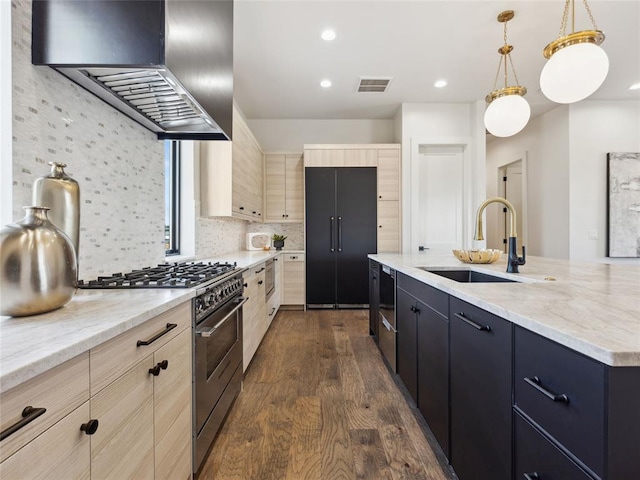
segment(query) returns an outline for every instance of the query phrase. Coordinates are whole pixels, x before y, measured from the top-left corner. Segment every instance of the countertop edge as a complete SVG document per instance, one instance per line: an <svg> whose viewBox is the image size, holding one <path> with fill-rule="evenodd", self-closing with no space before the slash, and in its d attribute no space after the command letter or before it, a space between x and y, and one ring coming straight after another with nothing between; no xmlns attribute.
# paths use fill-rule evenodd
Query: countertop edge
<svg viewBox="0 0 640 480"><path fill-rule="evenodd" d="M5 371L5 365L0 366L0 394L4 393L13 388L93 348L108 341L129 330L190 300L195 296L195 289L189 289L182 292L184 294L162 303L151 309L108 325L104 328L54 351L50 352L21 365L8 372Z"/></svg>
<svg viewBox="0 0 640 480"><path fill-rule="evenodd" d="M541 323L521 313L517 313L482 298L456 288L457 282L436 275L422 270L415 266L407 266L396 260L385 258L385 254L369 254L369 258L423 283L485 310L510 322L573 350L587 357L611 367L640 367L640 351L614 351ZM457 267L483 271L484 265L465 265L452 258L449 266L438 265L434 268L444 268ZM509 278L511 274L506 274L489 270L488 273ZM536 284L544 284L544 281L534 279ZM425 257L425 266L428 266L428 257ZM400 257L402 254L392 254ZM526 274L522 274L526 279Z"/></svg>

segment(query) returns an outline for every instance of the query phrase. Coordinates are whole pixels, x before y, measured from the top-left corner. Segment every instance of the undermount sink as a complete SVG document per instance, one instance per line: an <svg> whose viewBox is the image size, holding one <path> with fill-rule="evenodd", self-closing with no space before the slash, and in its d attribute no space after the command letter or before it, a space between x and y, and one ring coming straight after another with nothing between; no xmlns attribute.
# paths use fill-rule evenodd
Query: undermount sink
<svg viewBox="0 0 640 480"><path fill-rule="evenodd" d="M499 283L503 282L512 283L520 283L516 280L514 280L483 273L471 270L438 270L425 267L417 267L430 273L436 274L455 281L463 283Z"/></svg>

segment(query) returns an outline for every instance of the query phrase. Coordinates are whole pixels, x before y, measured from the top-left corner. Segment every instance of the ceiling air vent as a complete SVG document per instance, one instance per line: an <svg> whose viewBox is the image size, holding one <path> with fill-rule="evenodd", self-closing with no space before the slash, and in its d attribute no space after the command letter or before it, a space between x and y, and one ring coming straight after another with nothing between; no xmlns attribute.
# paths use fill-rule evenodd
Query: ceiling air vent
<svg viewBox="0 0 640 480"><path fill-rule="evenodd" d="M376 78L366 77L360 77L360 79L358 87L357 92L366 92L385 93L393 77L380 77Z"/></svg>

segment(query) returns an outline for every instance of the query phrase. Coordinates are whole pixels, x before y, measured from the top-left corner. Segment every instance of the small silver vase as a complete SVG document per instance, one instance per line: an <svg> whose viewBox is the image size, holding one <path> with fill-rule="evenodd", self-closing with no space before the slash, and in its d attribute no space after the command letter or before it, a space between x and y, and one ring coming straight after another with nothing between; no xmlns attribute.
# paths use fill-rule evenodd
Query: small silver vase
<svg viewBox="0 0 640 480"><path fill-rule="evenodd" d="M56 309L66 304L74 295L77 284L77 268L76 253L69 237L48 220L47 207L32 206L24 207L26 215L23 219L0 229L0 315L19 316L34 315Z"/></svg>
<svg viewBox="0 0 640 480"><path fill-rule="evenodd" d="M63 163L49 162L51 169L49 174L35 180L33 186L32 204L49 208L48 217L50 221L70 238L76 253L76 260L78 260L79 250L80 206L80 190L78 182L68 175L64 170L67 165Z"/></svg>

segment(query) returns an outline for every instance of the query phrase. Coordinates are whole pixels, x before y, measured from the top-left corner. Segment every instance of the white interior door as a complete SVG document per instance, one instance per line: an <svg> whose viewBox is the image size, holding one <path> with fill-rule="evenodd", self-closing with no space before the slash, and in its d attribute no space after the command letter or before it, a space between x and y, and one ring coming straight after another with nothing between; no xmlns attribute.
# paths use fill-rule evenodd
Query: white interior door
<svg viewBox="0 0 640 480"><path fill-rule="evenodd" d="M519 254L523 243L523 208L522 185L522 162L518 161L506 166L503 184L504 184L504 197L513 205L516 212L516 222L517 244ZM504 238L508 239L510 231L510 221L508 212L503 213L504 219Z"/></svg>
<svg viewBox="0 0 640 480"><path fill-rule="evenodd" d="M411 252L417 252L422 247L434 250L443 250L463 247L463 210L464 206L463 149L457 146L437 147L426 146L420 148L418 160L412 172L412 237Z"/></svg>

